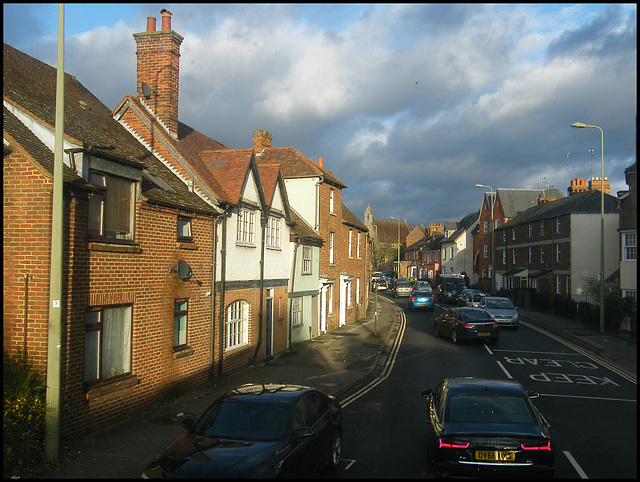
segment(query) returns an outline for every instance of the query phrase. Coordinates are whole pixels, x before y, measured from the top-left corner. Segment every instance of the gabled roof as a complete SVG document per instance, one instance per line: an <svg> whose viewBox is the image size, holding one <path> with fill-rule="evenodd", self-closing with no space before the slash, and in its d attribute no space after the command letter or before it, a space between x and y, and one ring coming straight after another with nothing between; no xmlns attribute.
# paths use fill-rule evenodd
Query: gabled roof
<svg viewBox="0 0 640 482"><path fill-rule="evenodd" d="M330 171L323 168L293 147L268 147L256 153L256 159L259 164L278 164L285 179L293 178L320 177L326 182L340 188L347 188L346 184L333 175Z"/></svg>
<svg viewBox="0 0 640 482"><path fill-rule="evenodd" d="M80 146L89 154L143 170L142 196L149 202L201 212L212 213L212 208L193 193L155 157L151 155L129 132L112 117L110 110L70 74L65 74L65 139ZM55 123L56 87L57 73L56 69L4 43L3 58L3 99L16 110L27 115L53 131ZM51 172L53 153L28 129L24 130L23 124L5 108L3 117L6 128L10 129L17 139L44 168ZM65 183L70 175L65 168Z"/></svg>
<svg viewBox="0 0 640 482"><path fill-rule="evenodd" d="M251 164L251 160L253 153L253 149L229 149L225 150L206 151L201 152L199 157L206 168L219 184L224 186L227 196L227 200L233 204L237 204L241 198L244 185ZM257 178L255 182L259 182Z"/></svg>
<svg viewBox="0 0 640 482"><path fill-rule="evenodd" d="M500 199L500 204L506 218L512 218L516 216L520 213L538 204L539 197L554 197L558 199L564 198L564 194L558 189L537 190L527 189L497 189L497 195Z"/></svg>
<svg viewBox="0 0 640 482"><path fill-rule="evenodd" d="M290 209L290 214L292 223L291 230L292 235L302 238L302 244L311 245L321 247L324 243L323 238L316 233L313 229L294 209Z"/></svg>
<svg viewBox="0 0 640 482"><path fill-rule="evenodd" d="M119 121L128 109L143 123L173 156L175 160L186 170L191 171L191 175L206 185L215 200L226 202L231 202L225 189L206 167L200 157L201 152L227 149L227 146L206 136L200 132L181 122L178 123L178 140L174 139L158 119L144 104L141 100L130 95L125 95L119 104L113 109L112 116Z"/></svg>
<svg viewBox="0 0 640 482"><path fill-rule="evenodd" d="M477 211L472 213L467 214L461 221L457 223L458 228L445 240L442 242L454 242L468 230L478 220L480 212Z"/></svg>
<svg viewBox="0 0 640 482"><path fill-rule="evenodd" d="M405 241L414 227L412 226L408 226L406 222L391 220L382 220L372 219L372 227L376 226L372 231L377 238L379 243L397 244L398 240L398 224L399 226L399 236L401 245Z"/></svg>
<svg viewBox="0 0 640 482"><path fill-rule="evenodd" d="M532 222L556 217L568 214L599 214L601 211L601 193L597 190L592 190L579 193L550 202L544 203L528 209L495 230L497 230L520 225ZM618 209L615 197L605 193L605 213L617 213Z"/></svg>

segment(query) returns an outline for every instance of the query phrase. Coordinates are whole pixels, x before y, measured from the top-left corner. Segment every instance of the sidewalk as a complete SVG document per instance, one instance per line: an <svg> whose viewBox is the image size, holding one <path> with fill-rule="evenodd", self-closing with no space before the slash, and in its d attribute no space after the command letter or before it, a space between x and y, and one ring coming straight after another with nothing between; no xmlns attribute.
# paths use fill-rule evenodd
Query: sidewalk
<svg viewBox="0 0 640 482"><path fill-rule="evenodd" d="M314 339L293 345L290 350L266 362L249 367L218 379L214 386L207 386L178 398L159 405L140 414L67 444L61 443L61 451L67 445L66 456L59 467L42 474L41 478L140 478L143 469L167 446L186 431L180 424L180 414L198 416L220 395L241 384L254 382L259 383L282 382L312 386L340 400L360 385L368 383L386 361L385 344L391 343L396 331L392 329L398 317L395 306L382 296L378 297L378 314L374 316L374 296L371 296L366 318L352 324L343 326Z"/></svg>
<svg viewBox="0 0 640 482"><path fill-rule="evenodd" d="M366 319L341 327L315 339L296 344L287 352L264 363L244 369L217 380L215 385L208 386L157 406L109 427L71 442L60 466L43 474L42 478L139 478L145 466L186 430L180 424L180 417L186 415L198 415L216 398L230 389L244 383L255 382L259 383L282 382L312 386L341 400L377 375L386 362L386 356L397 332L399 317L395 305L383 296L378 297L377 316L374 316L374 297L372 295ZM609 363L636 380L637 341L630 340L628 335L602 335L594 329L575 321L519 308L522 321L542 328L576 345Z"/></svg>

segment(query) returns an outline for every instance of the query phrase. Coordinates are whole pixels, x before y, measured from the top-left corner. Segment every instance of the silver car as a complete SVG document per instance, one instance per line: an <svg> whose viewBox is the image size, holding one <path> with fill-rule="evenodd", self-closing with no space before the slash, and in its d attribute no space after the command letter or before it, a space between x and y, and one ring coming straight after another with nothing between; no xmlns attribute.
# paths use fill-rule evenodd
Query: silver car
<svg viewBox="0 0 640 482"><path fill-rule="evenodd" d="M483 296L485 296L483 292L478 290L468 289L464 292L464 297L466 302L466 306L476 308L480 308L480 302Z"/></svg>
<svg viewBox="0 0 640 482"><path fill-rule="evenodd" d="M411 282L404 280L397 280L392 291L392 295L395 299L395 297L407 297L411 296Z"/></svg>
<svg viewBox="0 0 640 482"><path fill-rule="evenodd" d="M480 307L492 315L500 326L512 327L517 329L519 325L519 316L517 308L509 298L501 297L483 296L480 302Z"/></svg>

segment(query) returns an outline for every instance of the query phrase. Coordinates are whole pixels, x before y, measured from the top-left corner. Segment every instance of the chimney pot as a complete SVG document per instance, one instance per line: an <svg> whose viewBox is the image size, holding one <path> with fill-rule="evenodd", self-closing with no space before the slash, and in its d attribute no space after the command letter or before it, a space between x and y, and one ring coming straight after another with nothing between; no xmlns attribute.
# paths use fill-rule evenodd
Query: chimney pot
<svg viewBox="0 0 640 482"><path fill-rule="evenodd" d="M166 9L162 9L161 11L162 17L162 30L165 31L170 31L171 29L171 19L172 13Z"/></svg>
<svg viewBox="0 0 640 482"><path fill-rule="evenodd" d="M156 18L154 17L147 17L147 27L146 31L148 32L152 32L156 31Z"/></svg>
<svg viewBox="0 0 640 482"><path fill-rule="evenodd" d="M323 157L319 157L318 160L318 164L320 168L323 168Z"/></svg>

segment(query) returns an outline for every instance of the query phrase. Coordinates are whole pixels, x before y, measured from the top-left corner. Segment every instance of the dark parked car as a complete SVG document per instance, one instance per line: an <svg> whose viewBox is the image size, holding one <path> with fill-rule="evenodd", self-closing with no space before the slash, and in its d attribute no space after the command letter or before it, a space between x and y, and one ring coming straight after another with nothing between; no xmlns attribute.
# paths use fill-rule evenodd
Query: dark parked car
<svg viewBox="0 0 640 482"><path fill-rule="evenodd" d="M419 289L415 289L409 298L408 307L409 311L413 311L415 309L427 309L430 311L434 311L434 297L433 293L429 290Z"/></svg>
<svg viewBox="0 0 640 482"><path fill-rule="evenodd" d="M483 296L485 296L483 292L478 290L468 289L464 291L464 298L463 302L460 306L467 306L476 308L480 307L480 301Z"/></svg>
<svg viewBox="0 0 640 482"><path fill-rule="evenodd" d="M388 286L388 285L387 281L385 277L380 277L373 280L372 281L372 290L376 290L380 291L387 290Z"/></svg>
<svg viewBox="0 0 640 482"><path fill-rule="evenodd" d="M427 400L428 422L428 437L427 458L432 469L453 475L476 476L509 476L554 477L556 469L555 445L552 441L549 424L530 399L539 397L539 393L525 390L518 382L511 380L472 378L451 378L442 380L435 390L427 389L421 393Z"/></svg>
<svg viewBox="0 0 640 482"><path fill-rule="evenodd" d="M144 478L239 478L306 477L319 472L325 465L336 469L341 458L342 424L343 418L341 406L335 398L326 395L315 389L303 386L280 384L246 384L231 390L214 401L194 423L192 419L183 420L183 424L189 431L174 442L153 462L149 464L142 474Z"/></svg>
<svg viewBox="0 0 640 482"><path fill-rule="evenodd" d="M457 343L462 340L485 340L492 343L497 343L499 336L499 328L498 324L492 316L484 310L468 307L451 308L446 311L435 319L434 326L434 332L435 336L449 337L453 343Z"/></svg>

